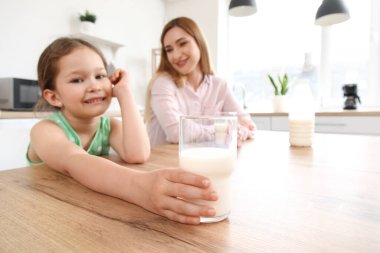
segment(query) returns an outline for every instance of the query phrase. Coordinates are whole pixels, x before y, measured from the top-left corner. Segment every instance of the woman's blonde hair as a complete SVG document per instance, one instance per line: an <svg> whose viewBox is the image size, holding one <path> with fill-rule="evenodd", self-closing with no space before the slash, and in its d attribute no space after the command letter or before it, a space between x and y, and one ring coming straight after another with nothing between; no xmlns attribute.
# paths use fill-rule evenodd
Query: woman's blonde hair
<svg viewBox="0 0 380 253"><path fill-rule="evenodd" d="M102 53L95 46L88 42L77 38L61 37L52 42L42 53L39 59L37 67L38 79L38 83L42 94L45 89L55 90L55 79L58 74L58 61L63 57L69 54L74 50L82 47L86 47L92 50L100 56L106 69L107 64L105 59ZM41 96L38 100L34 107L34 111L55 111L59 109L52 106Z"/></svg>
<svg viewBox="0 0 380 253"><path fill-rule="evenodd" d="M168 31L175 27L178 27L182 29L191 36L193 37L199 48L200 52L200 59L199 63L201 72L204 74L208 74L213 75L214 73L208 48L206 40L198 26L192 19L185 17L179 17L170 21L165 25L161 34L160 42L161 44L161 56L160 63L156 72L151 79L148 85L146 95L145 104L144 121L147 123L150 119L152 114L150 102L151 102L151 87L153 83L158 76L162 74L168 74L172 78L175 83L177 87L182 87L186 82L186 78L174 69L170 63L168 59L164 44L164 39Z"/></svg>

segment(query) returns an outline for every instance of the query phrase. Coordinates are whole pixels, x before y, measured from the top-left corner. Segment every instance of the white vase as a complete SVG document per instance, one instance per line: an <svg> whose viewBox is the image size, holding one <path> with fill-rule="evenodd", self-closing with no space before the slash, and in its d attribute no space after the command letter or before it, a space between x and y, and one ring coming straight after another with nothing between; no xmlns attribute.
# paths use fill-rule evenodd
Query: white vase
<svg viewBox="0 0 380 253"><path fill-rule="evenodd" d="M80 26L80 31L83 33L91 34L94 30L95 24L93 22L85 21L81 21Z"/></svg>
<svg viewBox="0 0 380 253"><path fill-rule="evenodd" d="M272 99L273 112L287 112L288 108L287 107L287 96L279 95L278 96L274 96Z"/></svg>

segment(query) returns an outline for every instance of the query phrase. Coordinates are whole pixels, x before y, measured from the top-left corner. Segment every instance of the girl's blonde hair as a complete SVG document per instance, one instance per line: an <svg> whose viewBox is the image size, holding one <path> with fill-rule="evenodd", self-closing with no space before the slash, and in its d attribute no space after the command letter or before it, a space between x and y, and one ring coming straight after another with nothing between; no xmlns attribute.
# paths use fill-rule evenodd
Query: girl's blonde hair
<svg viewBox="0 0 380 253"><path fill-rule="evenodd" d="M69 54L74 50L82 47L86 47L92 50L100 56L106 69L107 63L102 53L95 46L88 42L81 39L65 37L57 39L50 44L42 53L39 59L37 67L38 79L38 83L42 94L45 89L55 90L55 80L57 75L59 71L58 66L58 61L63 57ZM34 111L55 111L59 109L50 105L41 95L34 107Z"/></svg>
<svg viewBox="0 0 380 253"><path fill-rule="evenodd" d="M164 44L164 38L168 31L175 27L178 27L182 29L187 33L194 38L199 48L200 52L200 62L199 60L200 69L203 74L208 74L213 75L214 73L206 40L198 26L192 19L185 17L179 17L170 21L165 25L161 34L160 42L161 44L161 56L160 63L156 72L151 79L148 85L146 93L145 105L144 120L147 123L150 119L152 114L150 102L151 102L151 87L153 83L157 78L160 74L166 74L170 76L175 83L177 87L182 87L186 82L186 78L174 69L169 62L165 49Z"/></svg>

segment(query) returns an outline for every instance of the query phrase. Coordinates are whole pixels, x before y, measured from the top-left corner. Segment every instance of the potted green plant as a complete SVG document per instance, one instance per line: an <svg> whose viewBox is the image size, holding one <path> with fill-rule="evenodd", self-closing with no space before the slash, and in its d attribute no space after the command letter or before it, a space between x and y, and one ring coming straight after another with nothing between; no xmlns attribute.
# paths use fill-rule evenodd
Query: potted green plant
<svg viewBox="0 0 380 253"><path fill-rule="evenodd" d="M81 22L87 22L85 21L89 22L94 23L96 22L97 17L96 15L92 13L87 10L86 10L84 14L80 14L80 16L79 17Z"/></svg>
<svg viewBox="0 0 380 253"><path fill-rule="evenodd" d="M286 97L285 97L289 89L289 85L288 84L289 80L287 75L286 73L282 76L278 75L277 77L278 83L275 81L273 77L269 74L267 75L270 81L270 82L274 89L274 96L272 100L273 106L273 111L278 112L285 112L287 109L287 102Z"/></svg>
<svg viewBox="0 0 380 253"><path fill-rule="evenodd" d="M89 11L87 9L84 14L80 14L79 17L79 18L81 22L81 26L80 28L81 32L87 33L91 33L93 30L95 23L97 19L97 16Z"/></svg>
<svg viewBox="0 0 380 253"><path fill-rule="evenodd" d="M273 77L269 74L268 73L268 77L271 83L274 88L274 95L277 96L281 95L283 96L287 94L289 88L288 85L288 77L286 73L285 73L282 78L279 74L278 77L278 83L280 84L276 84L276 83Z"/></svg>

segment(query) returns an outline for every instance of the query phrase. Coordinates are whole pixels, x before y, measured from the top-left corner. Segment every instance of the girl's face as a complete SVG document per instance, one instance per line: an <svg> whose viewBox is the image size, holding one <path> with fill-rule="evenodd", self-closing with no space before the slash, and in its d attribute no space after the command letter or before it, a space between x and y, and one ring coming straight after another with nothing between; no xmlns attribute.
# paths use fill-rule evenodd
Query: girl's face
<svg viewBox="0 0 380 253"><path fill-rule="evenodd" d="M164 48L166 52L168 60L172 67L181 74L185 76L191 74L195 71L200 71L199 63L200 59L200 50L194 38L187 33L181 28L177 27L174 27L168 31L164 37Z"/></svg>
<svg viewBox="0 0 380 253"><path fill-rule="evenodd" d="M65 114L71 114L72 116L85 118L90 117L94 117L103 114L109 106L112 98L112 85L107 76L107 73L101 58L96 52L86 47L82 47L77 49L76 49L69 54L61 58L57 63L58 73L55 80L56 87L55 92L61 111Z"/></svg>

